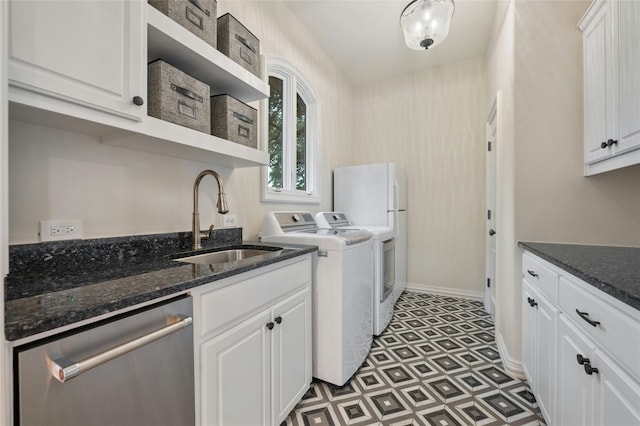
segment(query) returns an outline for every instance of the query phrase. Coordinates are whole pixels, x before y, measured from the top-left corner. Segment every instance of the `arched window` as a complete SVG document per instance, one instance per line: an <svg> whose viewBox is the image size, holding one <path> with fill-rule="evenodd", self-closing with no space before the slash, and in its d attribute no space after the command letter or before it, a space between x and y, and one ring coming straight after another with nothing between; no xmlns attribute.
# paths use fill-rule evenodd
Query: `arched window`
<svg viewBox="0 0 640 426"><path fill-rule="evenodd" d="M270 95L263 119L263 123L268 123L265 132L266 138L265 145L269 153L269 165L264 167L262 201L301 203L320 203L320 197L317 174L318 152L318 106L316 98L305 79L293 66L283 59L274 57L265 57L270 89Z"/></svg>

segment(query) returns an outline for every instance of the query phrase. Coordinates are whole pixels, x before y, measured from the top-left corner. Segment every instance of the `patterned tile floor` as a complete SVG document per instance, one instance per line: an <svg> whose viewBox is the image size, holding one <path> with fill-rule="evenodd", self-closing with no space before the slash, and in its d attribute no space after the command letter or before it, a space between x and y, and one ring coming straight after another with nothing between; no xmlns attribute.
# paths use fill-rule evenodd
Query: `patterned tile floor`
<svg viewBox="0 0 640 426"><path fill-rule="evenodd" d="M374 340L370 354L355 375L342 388L315 379L303 399L281 426L370 425L545 425L527 381L512 378L504 370L495 344L493 323L490 316L484 311L482 302L456 298L409 292L405 292L398 301L393 319L383 334Z"/></svg>

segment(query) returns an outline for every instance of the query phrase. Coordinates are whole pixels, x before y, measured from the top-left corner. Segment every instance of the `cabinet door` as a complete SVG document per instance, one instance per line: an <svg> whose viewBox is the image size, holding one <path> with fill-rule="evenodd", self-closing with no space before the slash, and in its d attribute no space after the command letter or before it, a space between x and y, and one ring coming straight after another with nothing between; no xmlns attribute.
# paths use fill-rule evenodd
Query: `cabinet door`
<svg viewBox="0 0 640 426"><path fill-rule="evenodd" d="M273 350L272 366L273 379L273 425L278 425L282 422L301 399L310 386L312 361L311 349L311 298L310 289L307 288L279 304L273 308L273 317L276 324L274 331L272 344Z"/></svg>
<svg viewBox="0 0 640 426"><path fill-rule="evenodd" d="M640 148L640 1L616 1L613 5L617 12L618 58L617 62L618 66L619 120L619 136L618 143L616 148L617 152L627 151Z"/></svg>
<svg viewBox="0 0 640 426"><path fill-rule="evenodd" d="M592 366L598 369L598 374L593 373L592 378L595 383L596 396L594 424L605 426L612 425L640 425L640 386L621 370L618 364L603 354L600 350L596 350Z"/></svg>
<svg viewBox="0 0 640 426"><path fill-rule="evenodd" d="M562 313L559 318L558 373L558 399L556 424L564 426L582 426L591 424L593 409L593 380L585 373L584 365L580 365L577 360L577 354L592 361L593 347L592 342L581 334L568 320Z"/></svg>
<svg viewBox="0 0 640 426"><path fill-rule="evenodd" d="M146 2L138 1L114 0L110 1L12 1L9 8L10 34L8 62L8 71L10 85L131 119L139 120L147 110L132 103L133 96L145 96L146 90L142 90L146 80L145 62L143 9Z"/></svg>
<svg viewBox="0 0 640 426"><path fill-rule="evenodd" d="M271 312L265 311L201 345L201 389L202 425L244 426L249 425L264 425L270 422L270 378L271 354L270 341L272 332L266 327L271 319Z"/></svg>
<svg viewBox="0 0 640 426"><path fill-rule="evenodd" d="M613 137L614 109L613 95L611 88L612 45L611 40L611 21L609 15L610 6L609 2L603 2L600 8L596 13L589 25L584 31L583 37L584 61L584 93L585 163L590 163L611 156L613 152L613 147L601 148L602 143Z"/></svg>
<svg viewBox="0 0 640 426"><path fill-rule="evenodd" d="M557 333L556 335L557 326L558 310L543 296L536 297L537 307L537 316L536 320L537 328L537 333L536 352L538 357L537 368L535 379L537 383L536 387L538 403L543 414L550 424L554 424L556 399L555 395L557 387L557 350Z"/></svg>
<svg viewBox="0 0 640 426"><path fill-rule="evenodd" d="M536 354L538 349L536 346L536 317L537 313L535 307L530 305L529 301L535 300L535 295L529 283L523 279L522 327L523 333L522 339L523 345L522 363L525 376L535 393L537 393L537 383L535 379L536 375L537 367L536 363L537 359Z"/></svg>

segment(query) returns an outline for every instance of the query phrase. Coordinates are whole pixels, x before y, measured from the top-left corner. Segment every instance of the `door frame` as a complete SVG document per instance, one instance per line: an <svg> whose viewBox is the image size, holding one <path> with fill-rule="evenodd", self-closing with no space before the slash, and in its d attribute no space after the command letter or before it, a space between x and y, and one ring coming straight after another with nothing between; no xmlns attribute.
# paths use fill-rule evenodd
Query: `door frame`
<svg viewBox="0 0 640 426"><path fill-rule="evenodd" d="M491 106L486 123L486 140L487 144L486 155L486 179L485 198L486 202L485 221L485 259L486 279L484 299L484 306L486 311L495 319L496 292L498 285L496 278L497 246L497 237L491 236L489 232L496 229L497 205L497 157L498 142L499 116L501 100L501 93L498 91Z"/></svg>

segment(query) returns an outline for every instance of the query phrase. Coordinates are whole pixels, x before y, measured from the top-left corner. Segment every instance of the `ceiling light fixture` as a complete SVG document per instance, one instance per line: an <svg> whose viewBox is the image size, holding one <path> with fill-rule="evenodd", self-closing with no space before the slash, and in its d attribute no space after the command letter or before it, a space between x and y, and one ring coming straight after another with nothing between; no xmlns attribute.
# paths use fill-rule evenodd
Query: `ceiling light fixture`
<svg viewBox="0 0 640 426"><path fill-rule="evenodd" d="M403 30L405 42L409 48L416 50L424 50L438 45L445 39L449 32L451 20L455 9L454 0L414 0L403 9L400 18L400 24Z"/></svg>

